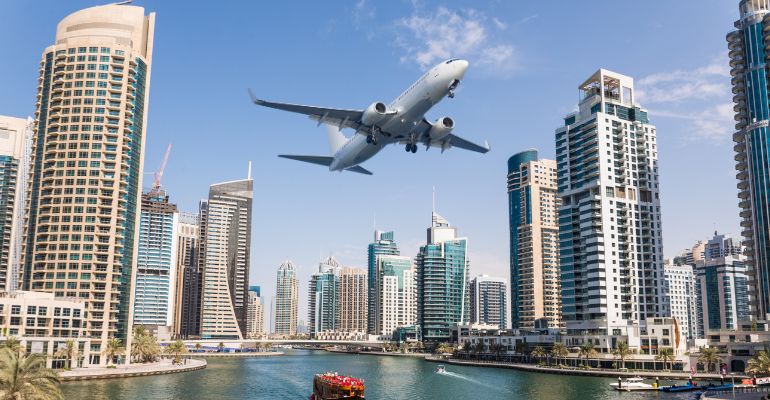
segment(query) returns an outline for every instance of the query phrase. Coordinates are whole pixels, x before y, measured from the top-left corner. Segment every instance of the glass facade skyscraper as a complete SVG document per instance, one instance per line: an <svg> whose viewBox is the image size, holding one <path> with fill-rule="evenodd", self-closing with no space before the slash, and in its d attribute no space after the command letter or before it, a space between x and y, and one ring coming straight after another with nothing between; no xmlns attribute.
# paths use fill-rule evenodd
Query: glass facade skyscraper
<svg viewBox="0 0 770 400"><path fill-rule="evenodd" d="M274 318L274 333L278 335L290 336L297 334L298 320L298 297L299 293L298 284L295 267L291 261L285 260L279 267L277 272L276 291L273 308Z"/></svg>
<svg viewBox="0 0 770 400"><path fill-rule="evenodd" d="M368 245L368 256L367 277L368 297L370 300L368 303L368 309L367 330L369 334L377 334L376 321L378 317L379 304L377 303L379 299L376 295L377 257L381 255L392 255L399 256L400 252L394 238L394 232L383 232L375 229L374 242Z"/></svg>
<svg viewBox="0 0 770 400"><path fill-rule="evenodd" d="M770 169L770 125L770 100L768 93L768 78L766 46L770 44L770 34L763 29L769 22L770 0L741 0L739 4L740 18L735 24L736 29L727 35L728 49L736 125L733 135L738 185L738 192L743 242L747 249L747 265L751 288L750 305L752 314L757 318L766 320L770 311L770 179L767 174Z"/></svg>
<svg viewBox="0 0 770 400"><path fill-rule="evenodd" d="M155 14L144 15L144 8L123 4L111 4L81 10L67 16L58 24L54 44L44 50L40 63L35 130L33 141L23 255L22 288L26 290L53 292L56 297L76 297L86 301L86 334L90 339L91 363L106 363L101 355L109 338L118 337L130 349L132 286L136 265L144 145L153 51Z"/></svg>
<svg viewBox="0 0 770 400"><path fill-rule="evenodd" d="M456 237L456 228L452 227L447 220L434 212L432 216L432 226L427 230L428 236L427 244L421 247L416 258L417 274L417 320L423 332L423 340L429 342L444 342L450 339L452 325L456 323L467 323L469 319L469 305L467 287L469 275L469 260L467 254L467 239Z"/></svg>
<svg viewBox="0 0 770 400"><path fill-rule="evenodd" d="M133 321L135 325L160 326L172 327L174 323L174 300L173 296L176 290L179 213L175 204L169 203L169 197L166 192L158 188L154 188L142 196L142 202L138 246L137 269L135 288Z"/></svg>
<svg viewBox="0 0 770 400"><path fill-rule="evenodd" d="M340 318L340 300L339 296L340 286L340 273L342 267L336 259L330 257L319 264L317 272L313 273L309 284L308 299L308 330L311 336L315 337L318 333L326 331L335 331L339 328Z"/></svg>

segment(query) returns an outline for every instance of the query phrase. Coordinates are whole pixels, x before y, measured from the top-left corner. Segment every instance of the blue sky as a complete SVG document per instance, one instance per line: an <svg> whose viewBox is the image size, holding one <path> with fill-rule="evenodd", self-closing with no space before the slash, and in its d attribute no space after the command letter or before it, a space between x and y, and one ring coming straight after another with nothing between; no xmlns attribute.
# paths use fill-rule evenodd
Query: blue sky
<svg viewBox="0 0 770 400"><path fill-rule="evenodd" d="M144 1L135 3L157 13L145 165L145 171L157 170L168 142L174 144L163 183L181 209L193 211L212 183L245 177L249 159L254 162L255 191L251 279L268 297L274 293L276 268L283 259L292 259L299 268L301 291L301 318L305 318L307 280L321 256L336 255L344 264L365 267L366 246L371 240L375 214L378 228L393 229L404 254L413 256L424 241L431 210L431 187L436 186L437 210L469 238L472 274L487 273L508 278L506 159L514 153L534 146L546 157L554 158L554 130L578 100L577 85L601 66L636 78L637 93L658 129L664 245L668 257L717 230L739 234L732 141L733 124L725 37L737 15L737 0L623 2L619 1L410 1L260 2ZM393 146L364 165L375 173L374 177L327 172L324 168L277 158L277 154L327 154L326 130L302 116L252 106L245 89L249 87L265 99L346 108L363 108L375 101L389 101L419 77L425 68L449 56L467 58L472 64L454 99L446 99L427 115L432 120L445 115L455 118L457 133L476 141L489 140L493 150L485 156L460 150L407 153ZM57 22L71 12L100 3L80 0L5 1L0 2L0 48L5 56L0 64L0 115L33 115L39 62L43 49L52 43Z"/></svg>

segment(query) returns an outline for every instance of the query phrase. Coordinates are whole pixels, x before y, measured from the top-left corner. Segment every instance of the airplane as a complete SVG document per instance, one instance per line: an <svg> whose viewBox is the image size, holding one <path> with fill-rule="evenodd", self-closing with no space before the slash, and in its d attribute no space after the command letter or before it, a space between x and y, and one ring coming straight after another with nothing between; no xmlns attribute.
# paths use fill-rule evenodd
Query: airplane
<svg viewBox="0 0 770 400"><path fill-rule="evenodd" d="M396 143L404 145L407 152L416 153L419 144L423 144L427 150L433 147L440 148L442 153L452 147L456 147L485 154L491 149L486 141L483 146L464 139L452 133L455 123L451 117L439 117L434 124L430 122L423 115L446 96L452 98L469 65L468 61L454 58L445 61L433 67L388 105L379 101L373 103L364 110L355 110L319 107L272 102L256 98L253 93L249 90L252 101L257 105L307 115L318 123L326 125L331 156L293 155L279 155L279 157L326 166L332 171L349 171L369 175L373 173L359 165L375 155L387 145ZM355 130L356 134L350 138L345 137L340 131L346 127Z"/></svg>

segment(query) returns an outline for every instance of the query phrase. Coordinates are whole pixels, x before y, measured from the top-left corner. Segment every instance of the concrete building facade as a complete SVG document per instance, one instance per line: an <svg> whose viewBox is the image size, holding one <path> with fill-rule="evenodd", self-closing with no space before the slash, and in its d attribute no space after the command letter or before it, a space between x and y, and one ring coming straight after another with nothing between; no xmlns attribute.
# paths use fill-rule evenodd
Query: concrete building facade
<svg viewBox="0 0 770 400"><path fill-rule="evenodd" d="M356 333L366 333L368 321L368 275L366 271L359 268L347 267L343 267L340 272L339 279L339 303L340 316L338 330L342 332Z"/></svg>
<svg viewBox="0 0 770 400"><path fill-rule="evenodd" d="M562 127L556 129L556 148L558 176L558 192L562 200L559 215L561 284L562 288L562 315L568 334L594 340L599 351L611 352L611 337L625 334L638 321L641 329L647 319L662 316L663 269L662 234L658 179L658 152L655 127L650 124L646 111L636 102L633 79L601 68L579 86L580 97L579 110L566 116Z"/></svg>
<svg viewBox="0 0 770 400"><path fill-rule="evenodd" d="M664 297L666 300L666 309L665 314L670 316L676 320L680 327L682 334L691 339L702 338L698 331L699 322L698 317L698 299L695 284L695 277L693 266L689 265L672 265L666 264L664 267Z"/></svg>
<svg viewBox="0 0 770 400"><path fill-rule="evenodd" d="M260 293L257 291L253 291L250 289L248 293L249 295L249 299L247 315L247 327L246 338L260 338L265 334L264 323L264 307L261 300Z"/></svg>
<svg viewBox="0 0 770 400"><path fill-rule="evenodd" d="M530 329L536 326L559 327L561 323L561 300L559 254L559 229L558 214L561 201L557 192L557 166L555 160L539 159L537 150L527 150L511 157L508 161L508 181L510 244L511 320L514 328Z"/></svg>
<svg viewBox="0 0 770 400"><path fill-rule="evenodd" d="M749 320L751 314L750 307L750 278L745 256L729 256L708 259L698 262L695 267L697 297L699 301L697 310L699 323L698 328L699 337L706 337L710 331L729 330L736 330L740 327L742 322Z"/></svg>
<svg viewBox="0 0 770 400"><path fill-rule="evenodd" d="M378 264L377 257L381 255L393 256L399 256L400 252L394 238L394 232L383 232L375 229L374 236L374 241L368 247L368 264L367 268L368 276L367 280L369 304L368 303L367 330L369 334L379 334L376 325L379 317L378 313L381 307L378 302L381 298L376 294L377 280L376 282Z"/></svg>
<svg viewBox="0 0 770 400"><path fill-rule="evenodd" d="M505 280L501 278L496 278L485 275L481 275L472 279L469 286L470 306L470 322L477 324L493 325L501 329L507 329L507 284ZM548 329L547 322L539 328Z"/></svg>
<svg viewBox="0 0 770 400"><path fill-rule="evenodd" d="M375 292L376 299L370 299L370 302L375 301L377 306L375 328L375 334L386 340L392 339L394 333L398 328L415 325L417 321L416 286L416 270L412 261L409 257L394 255L382 255L377 258L377 272Z"/></svg>
<svg viewBox="0 0 770 400"><path fill-rule="evenodd" d="M146 15L143 8L124 4L111 4L81 10L67 16L58 24L54 44L46 48L41 57L26 216L21 287L26 290L51 292L57 297L77 297L85 302L85 335L90 337L91 363L105 364L101 355L109 338L118 337L129 347L133 316L131 308L135 277L143 160L151 76L155 18L154 12Z"/></svg>
<svg viewBox="0 0 770 400"><path fill-rule="evenodd" d="M274 326L273 330L276 335L289 336L297 334L298 310L298 299L299 293L298 284L295 267L290 261L286 260L279 266L277 274L276 293L274 303Z"/></svg>
<svg viewBox="0 0 770 400"><path fill-rule="evenodd" d="M199 263L198 256L200 231L198 214L185 212L180 212L177 234L176 281L176 289L174 293L175 312L174 323L174 333L176 337L187 338L198 335L200 284Z"/></svg>

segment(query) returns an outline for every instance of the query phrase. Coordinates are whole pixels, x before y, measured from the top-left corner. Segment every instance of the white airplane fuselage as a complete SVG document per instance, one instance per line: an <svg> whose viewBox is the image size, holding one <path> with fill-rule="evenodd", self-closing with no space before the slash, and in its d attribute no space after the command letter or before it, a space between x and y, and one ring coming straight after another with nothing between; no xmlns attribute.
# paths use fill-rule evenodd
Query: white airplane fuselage
<svg viewBox="0 0 770 400"><path fill-rule="evenodd" d="M342 171L360 164L371 158L386 146L398 142L394 137L402 137L409 138L417 125L421 122L428 111L451 92L453 84L462 80L469 64L466 60L449 60L433 67L388 105L388 110L396 112L384 118L377 126L382 132L386 132L390 136L382 135L377 137L376 143L369 143L365 134L356 134L351 138L332 155L334 159L328 168L332 171Z"/></svg>

